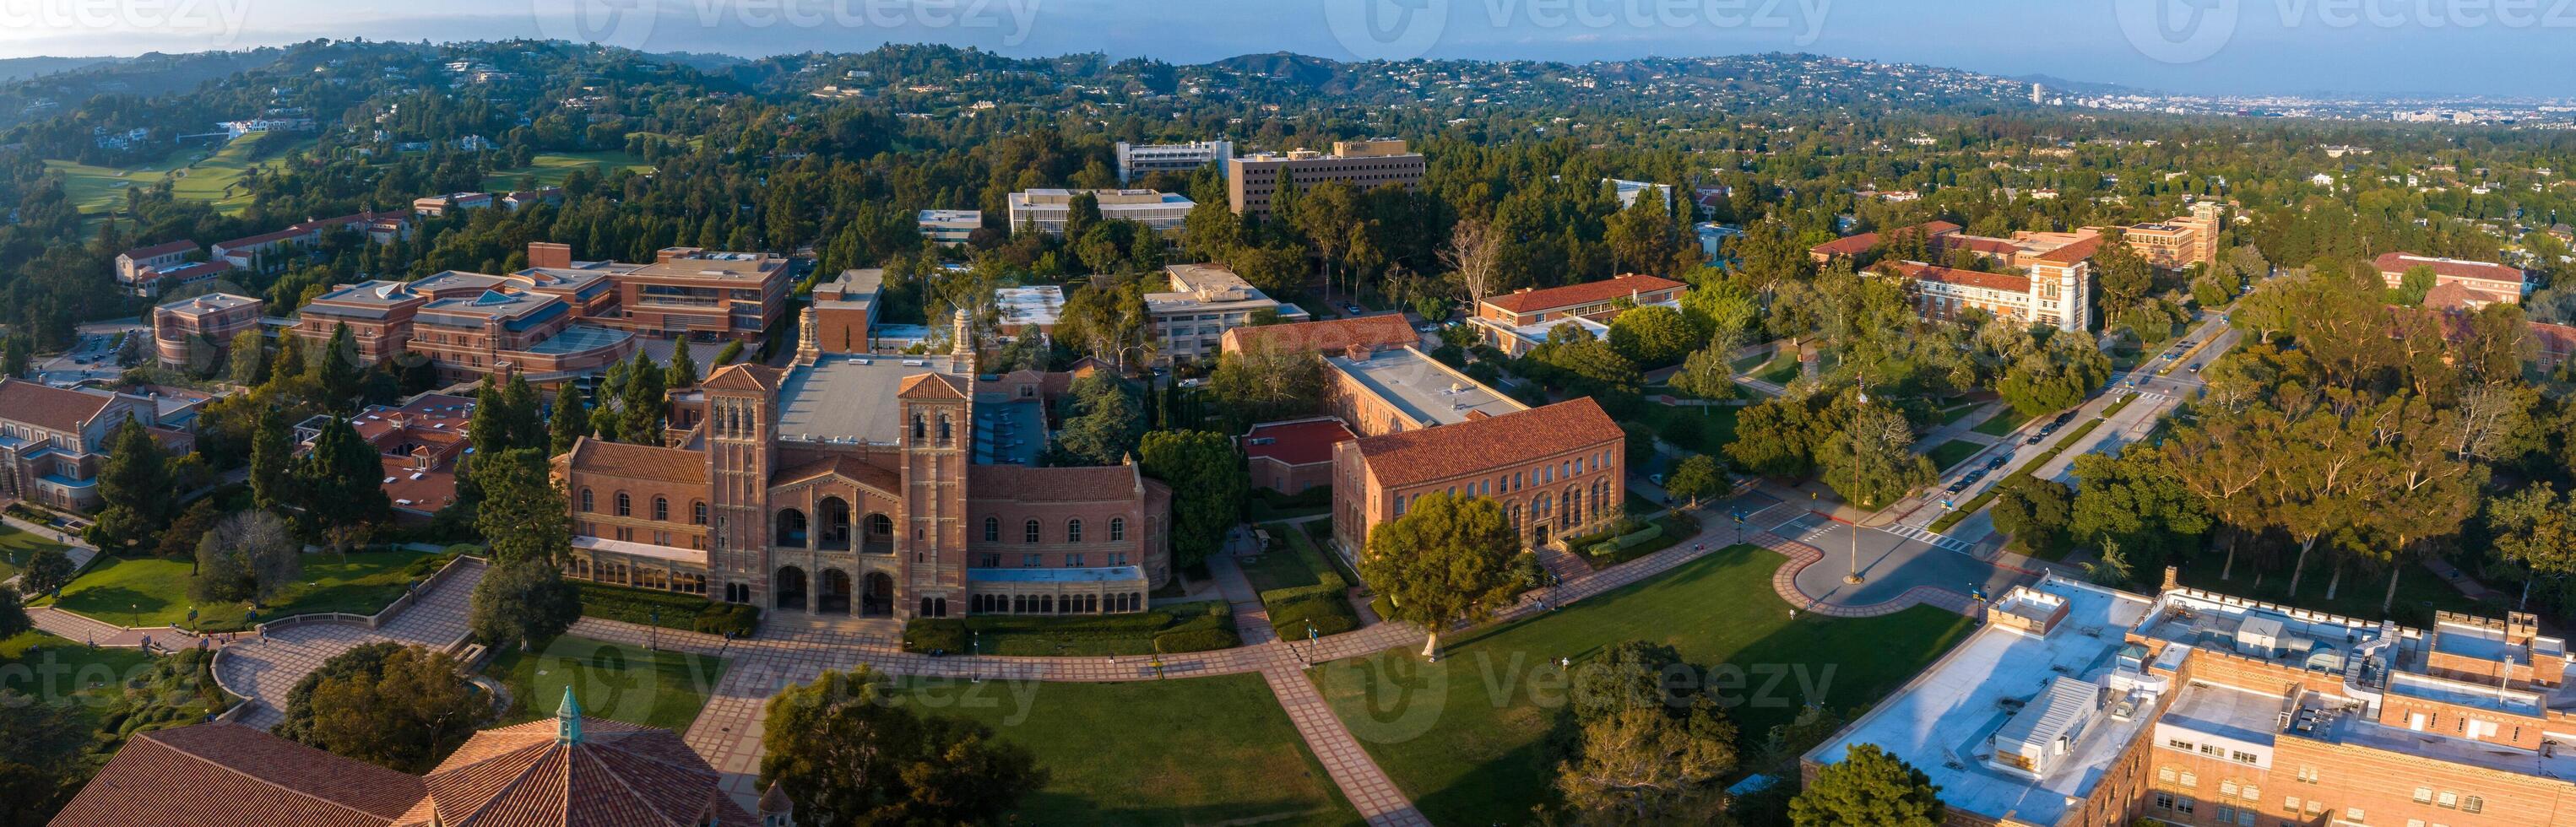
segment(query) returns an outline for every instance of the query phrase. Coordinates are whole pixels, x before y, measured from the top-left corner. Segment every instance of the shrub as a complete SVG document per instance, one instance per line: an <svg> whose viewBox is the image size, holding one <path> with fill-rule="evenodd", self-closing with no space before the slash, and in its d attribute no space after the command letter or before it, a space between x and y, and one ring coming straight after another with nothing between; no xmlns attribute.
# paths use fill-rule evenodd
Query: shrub
<svg viewBox="0 0 2576 827"><path fill-rule="evenodd" d="M1189 629L1162 633L1154 636L1156 647L1160 652L1171 653L1210 651L1231 648L1240 645L1240 638L1231 628L1206 628L1202 629Z"/></svg>
<svg viewBox="0 0 2576 827"><path fill-rule="evenodd" d="M942 618L916 618L907 623L903 634L902 645L906 652L965 652L969 644L968 628L965 620Z"/></svg>
<svg viewBox="0 0 2576 827"><path fill-rule="evenodd" d="M1292 641L1305 639L1310 621L1317 635L1331 635L1359 628L1359 620L1346 599L1339 594L1309 596L1294 600L1269 604L1269 611L1275 632L1280 639Z"/></svg>
<svg viewBox="0 0 2576 827"><path fill-rule="evenodd" d="M701 633L729 635L735 637L746 637L756 631L760 611L758 607L747 604L730 604L711 602L696 617L692 625L693 630Z"/></svg>

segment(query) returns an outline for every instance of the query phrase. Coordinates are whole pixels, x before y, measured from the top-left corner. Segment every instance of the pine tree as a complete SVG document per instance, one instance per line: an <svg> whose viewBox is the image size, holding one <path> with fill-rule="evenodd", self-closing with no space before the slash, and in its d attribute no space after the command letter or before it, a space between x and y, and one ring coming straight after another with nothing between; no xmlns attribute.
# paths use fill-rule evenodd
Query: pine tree
<svg viewBox="0 0 2576 827"><path fill-rule="evenodd" d="M359 363L360 357L351 332L345 324L337 324L318 364L312 366L313 374L320 387L327 409L334 411L347 411L362 392L360 385L362 370Z"/></svg>
<svg viewBox="0 0 2576 827"><path fill-rule="evenodd" d="M506 404L504 425L508 430L507 442L510 448L534 448L549 444L547 424L540 414L540 405L536 392L526 381L523 374L514 373L504 387L502 396Z"/></svg>
<svg viewBox="0 0 2576 827"><path fill-rule="evenodd" d="M621 440L633 444L660 445L664 420L665 372L654 364L647 354L639 350L629 366L620 411L624 421L619 430Z"/></svg>
<svg viewBox="0 0 2576 827"><path fill-rule="evenodd" d="M549 440L550 454L561 454L570 450L579 438L590 435L591 419L587 404L577 384L565 381L560 387L553 403L553 409L549 424Z"/></svg>
<svg viewBox="0 0 2576 827"><path fill-rule="evenodd" d="M686 389L694 387L700 378L698 371L686 342L677 342L665 376L666 387L670 389Z"/></svg>
<svg viewBox="0 0 2576 827"><path fill-rule="evenodd" d="M253 426L250 460L250 479L255 505L261 509L276 510L288 503L298 500L293 473L294 445L283 415L273 407L262 406L256 415Z"/></svg>
<svg viewBox="0 0 2576 827"><path fill-rule="evenodd" d="M313 449L298 466L297 481L305 490L317 494L304 500L305 513L315 534L328 528L348 528L380 523L390 517L391 502L382 490L383 468L378 451L358 435L349 421L335 416L327 418L314 442Z"/></svg>

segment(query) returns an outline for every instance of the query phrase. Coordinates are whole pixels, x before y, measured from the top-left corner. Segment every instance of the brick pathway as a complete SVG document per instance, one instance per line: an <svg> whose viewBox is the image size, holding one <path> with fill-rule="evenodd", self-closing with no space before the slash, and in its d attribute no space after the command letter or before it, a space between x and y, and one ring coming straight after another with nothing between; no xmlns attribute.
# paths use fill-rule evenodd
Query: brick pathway
<svg viewBox="0 0 2576 827"><path fill-rule="evenodd" d="M465 639L469 596L487 568L480 560L466 558L453 574L441 580L380 628L370 629L358 622L317 622L281 627L257 639L247 635L221 652L214 665L217 683L257 705L240 719L240 723L265 730L281 722L286 695L295 683L331 657L363 644L388 640L446 649Z"/></svg>

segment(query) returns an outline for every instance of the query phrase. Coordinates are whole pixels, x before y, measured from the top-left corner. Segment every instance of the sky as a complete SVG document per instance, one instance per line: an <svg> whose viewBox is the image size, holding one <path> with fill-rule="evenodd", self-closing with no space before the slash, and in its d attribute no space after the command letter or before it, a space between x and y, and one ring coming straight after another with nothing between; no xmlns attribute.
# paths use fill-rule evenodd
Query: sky
<svg viewBox="0 0 2576 827"><path fill-rule="evenodd" d="M2339 92L2398 95L2576 97L2576 0L1267 0L414 0L0 0L0 57L126 55L275 45L320 37L442 41L537 36L604 42L652 51L716 52L749 56L807 51L862 51L887 42L940 42L1027 57L1091 51L1192 63L1243 54L1288 51L1336 59L1413 57L1574 61L1786 51L1945 66L2010 77L2037 75L2197 94L2293 94Z"/></svg>

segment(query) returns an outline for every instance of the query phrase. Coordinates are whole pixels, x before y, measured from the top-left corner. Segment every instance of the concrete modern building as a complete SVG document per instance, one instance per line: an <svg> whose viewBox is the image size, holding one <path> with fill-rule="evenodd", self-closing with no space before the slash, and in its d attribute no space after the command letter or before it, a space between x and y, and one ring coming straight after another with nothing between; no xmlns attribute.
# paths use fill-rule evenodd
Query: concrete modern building
<svg viewBox="0 0 2576 827"><path fill-rule="evenodd" d="M1066 299L1063 287L1054 285L995 289L995 303L999 313L995 332L1004 337L1016 337L1034 327L1042 337L1051 337L1060 319Z"/></svg>
<svg viewBox="0 0 2576 827"><path fill-rule="evenodd" d="M1986 625L1837 735L1801 758L1808 778L1861 743L1875 744L1930 776L1954 825L2103 825L2150 820L2175 825L2576 825L2576 758L2558 745L2570 724L2566 641L2542 634L2533 616L2514 612L2501 620L2439 612L2426 630L2309 611L2180 587L2169 569L2162 590L2151 598L2050 575L2036 585L2016 587L1985 609Z"/></svg>
<svg viewBox="0 0 2576 827"><path fill-rule="evenodd" d="M942 244L962 244L970 240L972 233L983 227L983 219L981 210L944 210L933 209L918 211L916 219L917 229L923 237Z"/></svg>
<svg viewBox="0 0 2576 827"><path fill-rule="evenodd" d="M2378 257L2374 263L2389 288L2401 288L2405 274L2417 268L2429 269L2434 273L2437 287L2456 286L2465 293L2461 301L2471 308L2494 303L2518 303L2534 289L2530 278L2522 269L2509 265L2426 256L2403 252L2391 252Z"/></svg>
<svg viewBox="0 0 2576 827"><path fill-rule="evenodd" d="M1210 164L1218 166L1221 174L1227 171L1228 163L1234 156L1234 144L1227 140L1214 140L1180 144L1158 145L1134 145L1123 141L1115 144L1118 177L1123 186L1138 178L1158 172L1167 172L1185 175Z"/></svg>
<svg viewBox="0 0 2576 827"><path fill-rule="evenodd" d="M733 364L709 376L672 421L693 423L667 447L583 441L554 461L572 496L575 536L567 573L572 577L797 611L905 618L993 613L1082 614L1142 611L1148 594L1170 576L1167 534L1171 492L1132 466L1037 467L1048 438L1047 389L1064 386L1038 375L978 376L971 350L942 355L893 357L829 352L801 354L791 368Z"/></svg>
<svg viewBox="0 0 2576 827"><path fill-rule="evenodd" d="M1398 138L1335 142L1330 155L1302 148L1284 154L1264 153L1237 157L1228 162L1227 177L1231 210L1238 214L1268 216L1282 175L1300 189L1335 180L1365 190L1387 185L1415 188L1428 170L1425 156L1407 151L1406 143Z"/></svg>
<svg viewBox="0 0 2576 827"><path fill-rule="evenodd" d="M1212 264L1167 265L1166 269L1170 291L1145 294L1144 300L1158 345L1156 362L1187 362L1216 358L1222 351L1222 337L1227 331L1244 326L1256 312L1273 311L1284 321L1303 322L1311 317L1299 307L1272 299L1224 266Z"/></svg>
<svg viewBox="0 0 2576 827"><path fill-rule="evenodd" d="M1038 189L1013 193L1009 198L1009 215L1011 232L1035 231L1056 236L1063 234L1075 197L1087 193L1094 197L1103 220L1124 220L1138 222L1158 232L1178 232L1185 224L1188 213L1197 206L1187 196L1143 189L1094 190Z"/></svg>
<svg viewBox="0 0 2576 827"><path fill-rule="evenodd" d="M155 306L152 318L156 359L163 367L175 370L207 371L222 363L228 354L233 338L243 331L259 328L266 302L258 298L222 293L212 293Z"/></svg>

